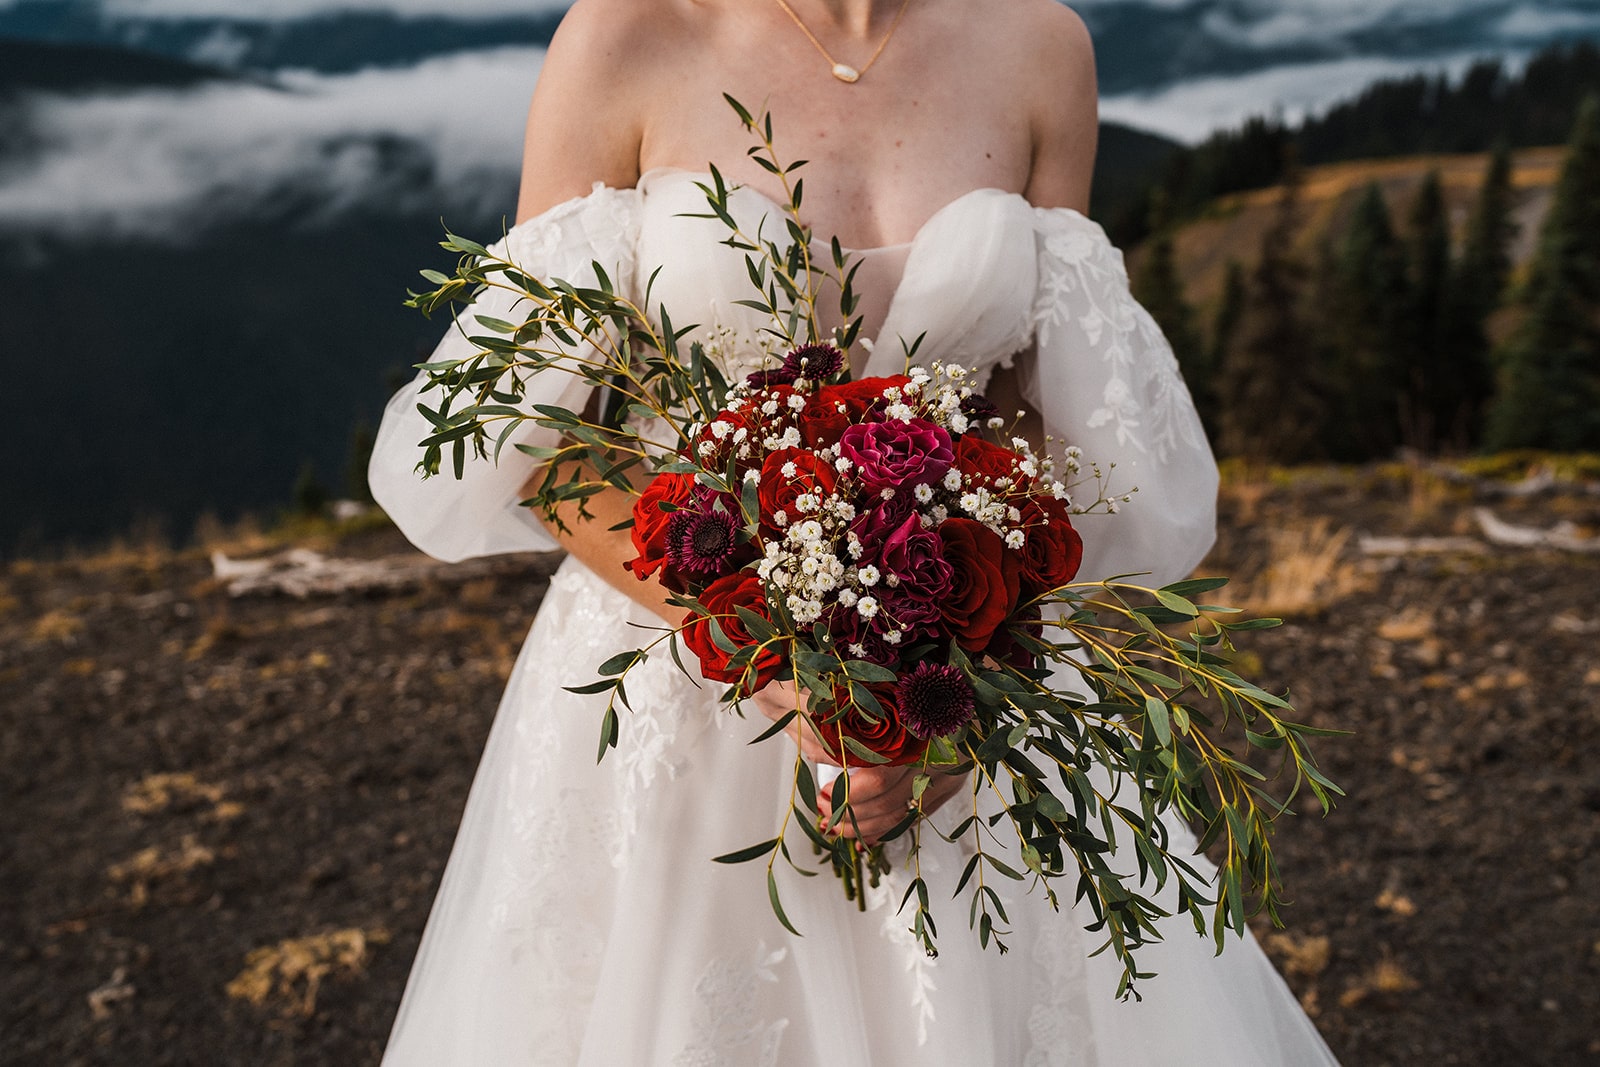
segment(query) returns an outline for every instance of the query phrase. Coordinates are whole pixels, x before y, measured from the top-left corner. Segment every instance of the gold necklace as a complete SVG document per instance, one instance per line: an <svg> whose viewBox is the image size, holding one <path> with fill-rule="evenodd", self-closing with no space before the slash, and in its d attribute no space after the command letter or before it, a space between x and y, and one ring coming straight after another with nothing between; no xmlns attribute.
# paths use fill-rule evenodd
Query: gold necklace
<svg viewBox="0 0 1600 1067"><path fill-rule="evenodd" d="M857 82L871 67L883 52L896 30L911 0L904 0L887 32L867 62L859 69L835 60L822 43L803 22L799 16L785 0L775 0L795 23L830 65L832 75L840 81L849 84Z"/></svg>

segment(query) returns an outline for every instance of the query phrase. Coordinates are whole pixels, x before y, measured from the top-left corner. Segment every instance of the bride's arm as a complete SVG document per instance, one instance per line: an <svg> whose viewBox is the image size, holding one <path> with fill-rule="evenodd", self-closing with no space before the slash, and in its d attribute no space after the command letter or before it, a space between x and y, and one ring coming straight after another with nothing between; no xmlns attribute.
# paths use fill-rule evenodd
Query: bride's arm
<svg viewBox="0 0 1600 1067"><path fill-rule="evenodd" d="M653 76L649 59L659 51L648 44L652 32L649 5L636 5L630 0L579 0L566 15L551 43L529 110L517 215L521 222L567 200L588 193L596 181L615 188L631 188L639 178L639 153L649 112L646 88ZM560 510L565 529L553 522L542 523L559 544L613 587L670 622L681 622L685 610L667 604L667 593L658 582L637 580L623 565L635 556L629 532L611 529L632 516L633 497L609 487L585 502L591 519L579 519L576 503ZM523 500L531 496L545 473L536 467L522 489Z"/></svg>

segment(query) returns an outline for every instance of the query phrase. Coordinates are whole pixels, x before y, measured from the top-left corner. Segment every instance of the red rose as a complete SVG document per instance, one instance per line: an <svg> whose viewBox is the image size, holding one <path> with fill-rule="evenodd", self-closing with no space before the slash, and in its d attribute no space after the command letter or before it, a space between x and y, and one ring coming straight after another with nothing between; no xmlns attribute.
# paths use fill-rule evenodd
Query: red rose
<svg viewBox="0 0 1600 1067"><path fill-rule="evenodd" d="M990 485L1003 478L1016 480L1015 466L1020 459L1018 453L990 443L971 433L960 436L955 445L955 466L967 477L976 479L983 484Z"/></svg>
<svg viewBox="0 0 1600 1067"><path fill-rule="evenodd" d="M836 477L834 469L814 453L803 449L783 449L768 454L762 465L758 494L760 521L764 534L777 540L778 532L801 520L802 516L796 505L799 496L809 493L829 494L835 489ZM787 520L782 526L777 523L775 517L781 510ZM786 475L784 467L793 463L794 473Z"/></svg>
<svg viewBox="0 0 1600 1067"><path fill-rule="evenodd" d="M1034 496L1021 506L1022 524L1026 533L1026 541L1021 553L1024 578L1049 591L1070 583L1076 575L1082 560L1082 541L1070 522L1070 513L1065 503L1049 496Z"/></svg>
<svg viewBox="0 0 1600 1067"><path fill-rule="evenodd" d="M838 397L827 397L814 393L809 399L807 406L799 415L798 424L804 443L810 448L820 450L833 446L852 422L851 411L848 404Z"/></svg>
<svg viewBox="0 0 1600 1067"><path fill-rule="evenodd" d="M718 579L707 587L697 599L717 620L729 641L738 649L757 644L734 609L742 606L764 619L771 619L761 582L751 572L738 572ZM740 682L745 674L745 669L728 666L733 655L719 647L713 638L710 618L702 616L691 620L682 632L683 641L699 658L703 676L712 680L731 684ZM763 688L777 676L784 662L782 655L770 646L754 658L752 665L755 676L745 693L751 693Z"/></svg>
<svg viewBox="0 0 1600 1067"><path fill-rule="evenodd" d="M944 547L944 559L954 568L954 580L949 593L939 601L940 610L957 642L968 651L981 652L988 646L996 629L1015 609L1020 598L1021 580L1021 561L1017 553L1008 550L1000 537L981 523L965 518L950 518L936 528Z"/></svg>
<svg viewBox="0 0 1600 1067"><path fill-rule="evenodd" d="M642 581L653 575L665 565L667 554L667 530L673 511L689 505L695 482L692 475L677 473L664 473L653 478L635 502L633 513L634 523L631 534L637 557L623 565ZM669 510L662 510L663 502L671 506Z"/></svg>
<svg viewBox="0 0 1600 1067"><path fill-rule="evenodd" d="M905 376L868 378L824 387L817 391L817 401L833 403L843 402L853 416L859 417L880 402L885 389L902 387L911 381Z"/></svg>
<svg viewBox="0 0 1600 1067"><path fill-rule="evenodd" d="M985 652L990 658L1021 670L1033 669L1039 665L1037 657L1015 637L1018 632L1025 632L1036 638L1041 636L1042 608L1034 603L1007 625L998 629Z"/></svg>
<svg viewBox="0 0 1600 1067"><path fill-rule="evenodd" d="M889 760L887 766L899 766L919 762L926 752L927 742L912 735L900 721L893 683L866 685L884 710L876 721L850 698L848 688L841 685L835 692L835 708L845 708L844 713L832 723L825 721L830 715L814 720L825 746L845 763L860 766L871 765L842 745L841 735L850 737L870 751Z"/></svg>

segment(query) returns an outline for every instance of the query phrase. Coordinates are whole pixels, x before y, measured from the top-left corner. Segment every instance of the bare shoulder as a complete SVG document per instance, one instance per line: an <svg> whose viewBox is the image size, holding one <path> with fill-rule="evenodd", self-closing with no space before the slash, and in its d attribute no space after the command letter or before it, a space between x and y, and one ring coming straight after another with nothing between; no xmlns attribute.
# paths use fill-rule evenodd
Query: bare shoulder
<svg viewBox="0 0 1600 1067"><path fill-rule="evenodd" d="M989 0L1007 17L994 19L1008 39L1006 48L1020 61L1015 64L1016 94L1028 107L1034 143L1034 165L1026 195L1036 205L1086 211L1098 136L1098 102L1097 75L1092 38L1082 18L1071 8L1054 0Z"/></svg>
<svg viewBox="0 0 1600 1067"><path fill-rule="evenodd" d="M564 200L587 193L595 181L618 188L632 185L638 176L638 154L652 86L661 75L666 50L660 46L682 34L685 0L576 0L563 19L549 46L530 108L526 134L518 217L521 221Z"/></svg>

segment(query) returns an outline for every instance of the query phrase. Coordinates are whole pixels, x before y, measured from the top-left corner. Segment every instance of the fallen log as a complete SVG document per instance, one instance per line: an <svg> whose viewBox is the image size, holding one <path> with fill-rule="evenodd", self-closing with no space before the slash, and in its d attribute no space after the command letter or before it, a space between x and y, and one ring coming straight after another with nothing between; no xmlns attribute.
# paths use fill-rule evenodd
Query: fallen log
<svg viewBox="0 0 1600 1067"><path fill-rule="evenodd" d="M370 559L335 558L304 548L294 548L260 559L233 559L218 551L211 556L214 577L226 583L231 597L286 595L296 599L364 592L394 592L417 587L427 581L460 583L487 576L514 574L546 579L559 561L559 555L489 557L447 564L418 553Z"/></svg>

